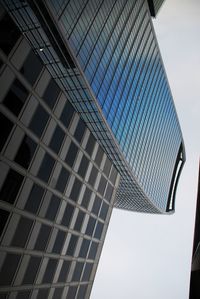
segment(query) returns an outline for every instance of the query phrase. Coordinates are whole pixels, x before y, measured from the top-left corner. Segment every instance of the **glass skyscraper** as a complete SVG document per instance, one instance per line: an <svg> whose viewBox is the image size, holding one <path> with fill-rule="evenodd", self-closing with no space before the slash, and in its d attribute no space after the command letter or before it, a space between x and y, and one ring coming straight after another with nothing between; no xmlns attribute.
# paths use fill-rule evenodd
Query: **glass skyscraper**
<svg viewBox="0 0 200 299"><path fill-rule="evenodd" d="M177 183L181 169L185 159L183 140L173 101L160 54L151 20L148 2L144 0L131 1L50 1L29 1L30 6L13 1L9 1L7 7L19 25L21 30L31 44L78 112L116 167L121 176L120 186L118 190L115 203L116 207L143 212L160 213L170 212L174 210L174 200ZM154 2L150 1L154 7Z"/></svg>
<svg viewBox="0 0 200 299"><path fill-rule="evenodd" d="M151 15L155 16L163 1L131 0L29 0L2 0L0 5L0 124L1 128L0 149L1 153L0 192L0 299L57 299L61 298L80 299L89 297L110 218L113 207L136 211L152 213L173 213L176 189L181 170L185 160L184 144L173 101L151 21Z"/></svg>

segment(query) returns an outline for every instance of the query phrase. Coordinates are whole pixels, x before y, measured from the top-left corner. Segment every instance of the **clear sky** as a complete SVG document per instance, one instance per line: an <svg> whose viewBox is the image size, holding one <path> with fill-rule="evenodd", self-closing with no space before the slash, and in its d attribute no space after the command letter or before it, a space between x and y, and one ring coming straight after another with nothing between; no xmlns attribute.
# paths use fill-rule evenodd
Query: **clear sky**
<svg viewBox="0 0 200 299"><path fill-rule="evenodd" d="M158 16L155 20L154 24L162 56L173 95L185 142L187 160L180 179L176 199L176 211L174 215L170 216L141 214L114 209L112 215L92 292L90 299L188 299L191 257L193 236L194 217L196 201L199 156L200 152L200 0L166 0L162 7Z"/></svg>

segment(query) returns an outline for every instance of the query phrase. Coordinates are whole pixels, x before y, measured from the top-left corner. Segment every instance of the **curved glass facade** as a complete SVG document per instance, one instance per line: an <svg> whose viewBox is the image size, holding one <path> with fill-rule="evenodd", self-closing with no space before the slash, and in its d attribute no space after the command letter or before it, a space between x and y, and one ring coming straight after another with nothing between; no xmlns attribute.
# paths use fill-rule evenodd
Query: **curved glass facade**
<svg viewBox="0 0 200 299"><path fill-rule="evenodd" d="M71 0L65 8L55 6L55 1L51 0L50 5L65 38L69 44L101 108L102 113L113 133L123 155L137 181L149 199L161 210L165 210L172 178L180 146L182 142L182 137L172 97L164 69L151 21L147 1L142 0L134 1L81 1L77 3Z"/></svg>
<svg viewBox="0 0 200 299"><path fill-rule="evenodd" d="M176 188L185 158L183 141L170 91L152 26L147 2L142 0L135 1L125 0L53 0L44 1L34 0L2 0L0 6L0 90L0 125L2 129L0 143L0 298L33 299L65 299L88 299L90 294L110 219L113 207L149 213L170 213L174 211Z"/></svg>
<svg viewBox="0 0 200 299"><path fill-rule="evenodd" d="M115 205L117 207L134 210L156 213L174 211L174 205L170 204L178 178L178 165L183 165L185 158L183 140L173 101L154 32L147 0L104 0L60 1L50 0L44 3L36 1L30 1L30 5L34 12L34 17L29 10L25 12L26 7L21 7L23 18L27 18L25 26L20 20L20 13L11 12L21 25L22 30L42 59L57 82L66 93L69 99L73 104L117 168L121 176L121 181ZM38 38L30 34L33 29ZM41 47L45 51L40 51Z"/></svg>

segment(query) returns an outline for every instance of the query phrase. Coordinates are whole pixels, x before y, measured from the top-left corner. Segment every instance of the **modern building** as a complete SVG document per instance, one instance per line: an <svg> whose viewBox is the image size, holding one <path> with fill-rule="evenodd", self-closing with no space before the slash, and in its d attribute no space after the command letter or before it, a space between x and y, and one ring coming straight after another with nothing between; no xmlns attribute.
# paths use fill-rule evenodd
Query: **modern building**
<svg viewBox="0 0 200 299"><path fill-rule="evenodd" d="M0 169L0 252L0 298L43 298L69 298L87 298L89 295L113 206L116 190L119 180L119 176L115 168L101 147L70 103L49 72L7 13L1 8L1 15L0 28L6 33L2 35L0 56L1 62L0 87L0 116L1 138L0 146L1 154Z"/></svg>
<svg viewBox="0 0 200 299"><path fill-rule="evenodd" d="M16 21L24 35L29 41L33 49L40 57L57 83L64 92L116 167L121 176L120 186L118 190L115 203L116 207L137 211L156 213L173 212L175 193L178 179L185 157L183 141L171 93L164 69L151 20L148 3L144 0L133 1L129 0L111 1L59 1L34 1L28 1L28 6L25 1L5 1L7 9Z"/></svg>
<svg viewBox="0 0 200 299"><path fill-rule="evenodd" d="M2 0L0 5L0 124L1 128L0 149L0 216L0 299L22 299L59 298L76 299L89 298L100 255L113 206L124 209L143 212L168 214L173 212L176 188L185 159L184 144L173 101L150 17L156 14L158 7L154 6L154 14L151 9L154 2L143 0L103 0L99 1L87 0L50 0L42 1Z"/></svg>
<svg viewBox="0 0 200 299"><path fill-rule="evenodd" d="M192 256L191 275L190 284L190 294L189 299L196 299L200 298L200 167L199 165L199 169L198 188L197 198L196 211L195 225L194 232L193 253Z"/></svg>

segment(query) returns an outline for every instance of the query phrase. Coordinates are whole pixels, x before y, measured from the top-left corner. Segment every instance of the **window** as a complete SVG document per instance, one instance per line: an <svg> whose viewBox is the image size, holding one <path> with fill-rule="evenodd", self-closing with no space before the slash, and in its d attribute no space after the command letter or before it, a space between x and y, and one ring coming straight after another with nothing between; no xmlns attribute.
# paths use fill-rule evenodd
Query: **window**
<svg viewBox="0 0 200 299"><path fill-rule="evenodd" d="M89 183L93 188L94 186L98 172L97 168L96 168L94 165L90 174L89 181Z"/></svg>
<svg viewBox="0 0 200 299"><path fill-rule="evenodd" d="M86 292L88 285L80 285L77 296L76 298L79 299L81 299L85 297Z"/></svg>
<svg viewBox="0 0 200 299"><path fill-rule="evenodd" d="M90 280L90 276L92 271L93 265L92 263L86 263L83 274L81 281L88 281Z"/></svg>
<svg viewBox="0 0 200 299"><path fill-rule="evenodd" d="M42 223L40 230L40 231L37 238L34 249L36 250L43 251L45 250L47 243L48 242L51 231L51 227L47 225L43 224Z"/></svg>
<svg viewBox="0 0 200 299"><path fill-rule="evenodd" d="M80 143L81 143L86 127L84 123L80 118L76 128L74 135L75 139Z"/></svg>
<svg viewBox="0 0 200 299"><path fill-rule="evenodd" d="M63 288L56 288L54 292L54 294L52 298L53 299L57 299L62 298Z"/></svg>
<svg viewBox="0 0 200 299"><path fill-rule="evenodd" d="M70 175L69 171L67 171L63 166L59 176L58 180L56 184L56 187L55 188L62 193L63 193L66 188L68 180Z"/></svg>
<svg viewBox="0 0 200 299"><path fill-rule="evenodd" d="M81 231L81 227L84 219L85 213L82 211L80 209L75 223L74 230L78 231L79 233Z"/></svg>
<svg viewBox="0 0 200 299"><path fill-rule="evenodd" d="M71 265L71 261L64 261L62 265L62 268L61 268L58 280L58 282L66 282L68 273L69 273L69 270Z"/></svg>
<svg viewBox="0 0 200 299"><path fill-rule="evenodd" d="M41 105L38 105L38 106L32 118L31 122L29 126L30 130L33 132L40 138L43 132L49 118L49 116L45 110Z"/></svg>
<svg viewBox="0 0 200 299"><path fill-rule="evenodd" d="M52 251L54 253L60 254L61 251L65 240L66 238L66 233L63 231L59 230L56 237Z"/></svg>
<svg viewBox="0 0 200 299"><path fill-rule="evenodd" d="M106 219L107 214L109 206L104 202L103 202L100 213L99 217L104 220Z"/></svg>
<svg viewBox="0 0 200 299"><path fill-rule="evenodd" d="M92 217L90 217L88 223L86 230L86 235L92 236L93 234L94 228L96 223L96 219Z"/></svg>
<svg viewBox="0 0 200 299"><path fill-rule="evenodd" d="M104 168L103 170L107 177L109 176L110 170L112 165L109 159L107 158L105 163Z"/></svg>
<svg viewBox="0 0 200 299"><path fill-rule="evenodd" d="M1 130L0 147L0 151L1 151L11 131L13 126L13 123L5 116L0 112L0 128L4 128Z"/></svg>
<svg viewBox="0 0 200 299"><path fill-rule="evenodd" d="M48 182L50 176L53 168L54 166L55 160L47 153L46 152L44 157L38 173L38 177L42 180L46 182Z"/></svg>
<svg viewBox="0 0 200 299"><path fill-rule="evenodd" d="M79 193L82 185L81 181L76 178L73 185L71 192L70 197L73 201L77 202L78 200Z"/></svg>
<svg viewBox="0 0 200 299"><path fill-rule="evenodd" d="M113 190L115 188L111 187L113 186L108 183L107 186L105 195L105 199L109 201L110 202L112 196Z"/></svg>
<svg viewBox="0 0 200 299"><path fill-rule="evenodd" d="M0 272L0 285L3 286L7 286L11 285L13 278L17 270L18 265L21 257L21 255L9 253L7 254Z"/></svg>
<svg viewBox="0 0 200 299"><path fill-rule="evenodd" d="M43 278L42 283L52 283L55 272L57 266L58 260L54 259L49 259L45 272Z"/></svg>
<svg viewBox="0 0 200 299"><path fill-rule="evenodd" d="M54 221L57 214L58 209L60 204L60 198L54 195L52 195L49 206L48 207L45 217L46 218L49 220L53 221L53 219Z"/></svg>
<svg viewBox="0 0 200 299"><path fill-rule="evenodd" d="M89 138L85 149L87 153L91 156L94 148L95 143L95 139L91 133Z"/></svg>
<svg viewBox="0 0 200 299"><path fill-rule="evenodd" d="M67 155L65 159L66 163L71 167L73 167L74 163L75 160L77 155L78 149L78 147L74 144L76 143L71 142Z"/></svg>
<svg viewBox="0 0 200 299"><path fill-rule="evenodd" d="M4 183L0 192L0 200L5 201L11 204L13 204L15 200L21 186L23 180L23 176L11 169L10 169L8 173Z"/></svg>
<svg viewBox="0 0 200 299"><path fill-rule="evenodd" d="M75 298L77 290L77 286L71 286L71 288L70 286L67 294L67 298L65 299L70 299Z"/></svg>
<svg viewBox="0 0 200 299"><path fill-rule="evenodd" d="M97 216L98 216L100 208L102 201L102 199L98 196L96 196L92 209L92 212Z"/></svg>
<svg viewBox="0 0 200 299"><path fill-rule="evenodd" d="M4 227L5 227L10 213L8 211L1 209L0 210L0 216L1 214L0 219L0 238L2 233L3 233Z"/></svg>
<svg viewBox="0 0 200 299"><path fill-rule="evenodd" d="M81 262L77 262L75 268L72 279L72 281L80 281L80 279L82 272L84 264L84 263Z"/></svg>
<svg viewBox="0 0 200 299"><path fill-rule="evenodd" d="M98 221L95 231L94 237L100 240L102 234L103 228L104 227L103 223L102 223Z"/></svg>
<svg viewBox="0 0 200 299"><path fill-rule="evenodd" d="M89 246L90 244L90 240L86 239L83 239L79 255L79 257L86 258L88 251Z"/></svg>
<svg viewBox="0 0 200 299"><path fill-rule="evenodd" d="M1 7L0 26L0 37L1 35L0 43L0 47L5 54L8 55L19 38L20 36L20 31L8 14L3 12Z"/></svg>
<svg viewBox="0 0 200 299"><path fill-rule="evenodd" d="M32 85L35 83L39 75L40 74L43 67L42 63L37 55L31 50L22 67L20 71L29 83Z"/></svg>
<svg viewBox="0 0 200 299"><path fill-rule="evenodd" d="M65 132L58 126L57 126L54 132L53 136L49 145L50 148L57 154L59 153L61 145L62 145L64 137L65 137Z"/></svg>
<svg viewBox="0 0 200 299"><path fill-rule="evenodd" d="M88 168L89 162L89 161L85 155L83 155L78 171L78 174L84 179Z"/></svg>
<svg viewBox="0 0 200 299"><path fill-rule="evenodd" d="M102 174L98 188L98 192L103 196L105 189L107 181L103 175Z"/></svg>
<svg viewBox="0 0 200 299"><path fill-rule="evenodd" d="M100 167L102 161L103 155L103 151L100 146L99 146L95 159L96 164Z"/></svg>
<svg viewBox="0 0 200 299"><path fill-rule="evenodd" d="M37 296L37 299L41 299L48 298L48 296L50 288L43 288L39 289Z"/></svg>
<svg viewBox="0 0 200 299"><path fill-rule="evenodd" d="M4 106L5 106L16 116L18 116L26 100L28 95L28 91L26 89L21 83L18 79L15 79L12 85L3 101Z"/></svg>
<svg viewBox="0 0 200 299"><path fill-rule="evenodd" d="M36 144L30 137L26 136L25 136L19 148L15 158L15 162L16 162L20 165L26 169L28 169L29 166L35 152L37 146Z"/></svg>
<svg viewBox="0 0 200 299"><path fill-rule="evenodd" d="M89 204L92 192L88 187L86 187L83 197L81 205L86 209L88 208L88 204Z"/></svg>
<svg viewBox="0 0 200 299"><path fill-rule="evenodd" d="M67 101L60 117L60 119L63 124L67 129L73 117L74 113L74 109L71 104Z"/></svg>
<svg viewBox="0 0 200 299"><path fill-rule="evenodd" d="M94 260L96 257L96 255L98 247L99 244L95 242L92 242L91 246L89 251L88 258Z"/></svg>
<svg viewBox="0 0 200 299"><path fill-rule="evenodd" d="M110 175L110 179L113 184L115 184L116 179L117 175L117 170L113 167Z"/></svg>
<svg viewBox="0 0 200 299"><path fill-rule="evenodd" d="M77 236L73 235L72 234L70 240L67 251L67 255L72 256L74 255L74 252L77 244L78 238Z"/></svg>
<svg viewBox="0 0 200 299"><path fill-rule="evenodd" d="M60 89L56 83L54 79L51 78L45 91L44 92L42 99L43 97L43 99L50 108L52 109L54 106L60 92Z"/></svg>
<svg viewBox="0 0 200 299"><path fill-rule="evenodd" d="M44 190L41 186L34 184L32 188L28 198L25 206L25 210L26 210L34 214L37 214L39 208L44 194Z"/></svg>
<svg viewBox="0 0 200 299"><path fill-rule="evenodd" d="M33 284L36 278L37 273L41 262L41 259L43 258L35 256L31 256L23 279L23 284Z"/></svg>
<svg viewBox="0 0 200 299"><path fill-rule="evenodd" d="M67 227L69 227L70 222L74 212L74 206L73 206L69 203L68 203L63 216L61 224Z"/></svg>
<svg viewBox="0 0 200 299"><path fill-rule="evenodd" d="M16 299L29 299L30 297L31 291L29 290L25 291L19 291L17 294L17 295Z"/></svg>
<svg viewBox="0 0 200 299"><path fill-rule="evenodd" d="M28 237L31 231L32 226L33 224L33 220L23 217L20 218L20 219L14 235L11 245L14 246L24 248L26 243L27 243Z"/></svg>

